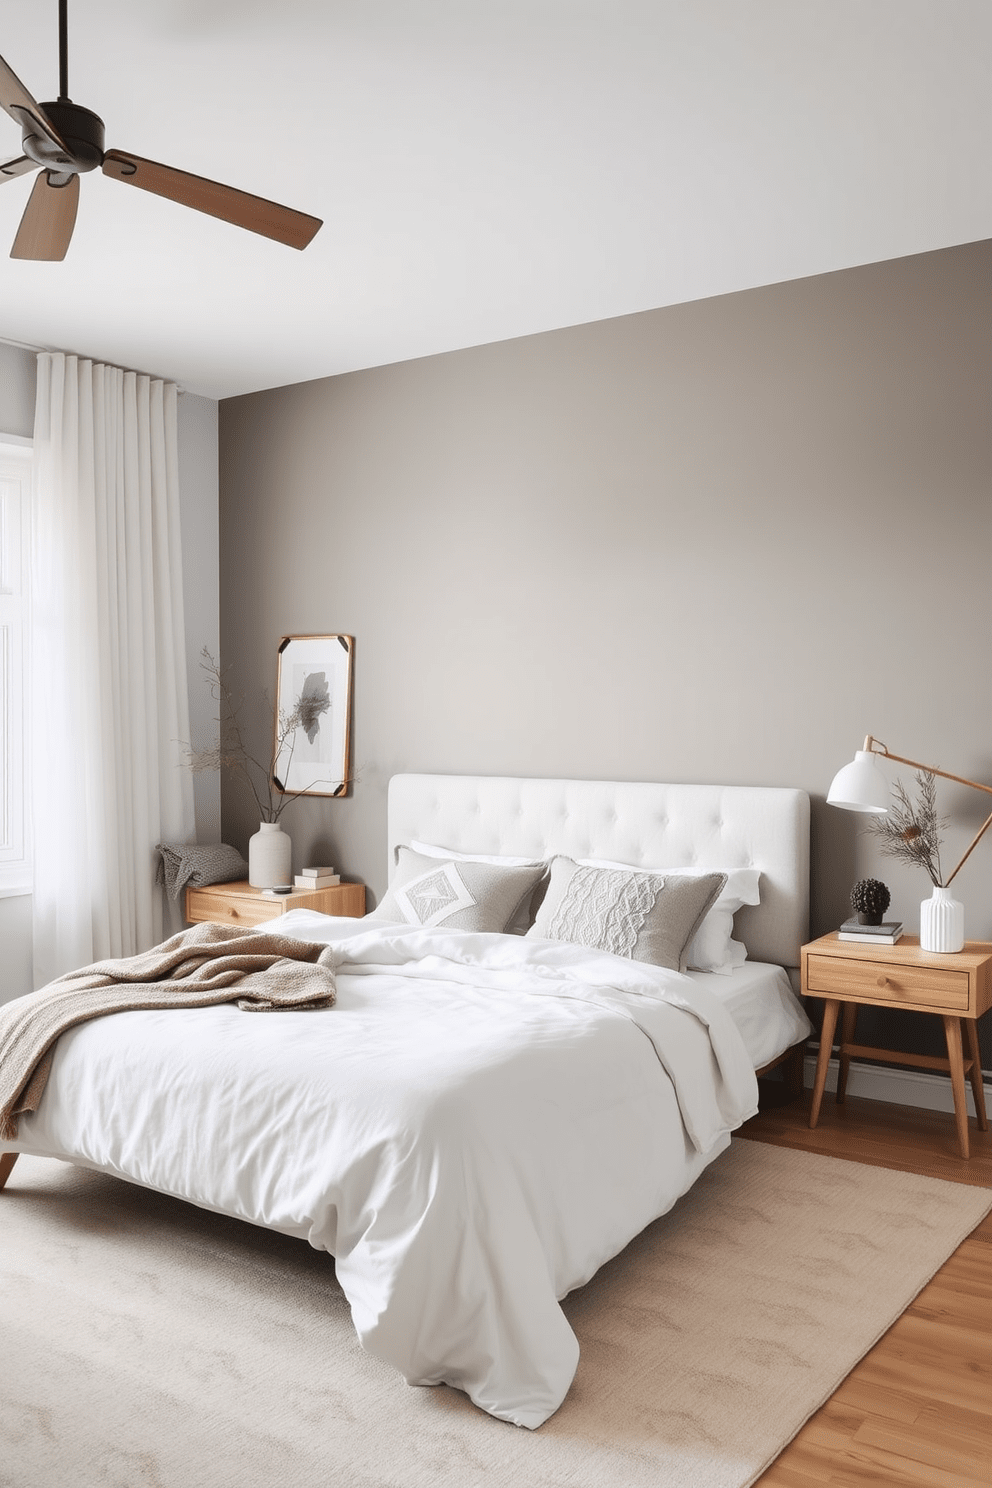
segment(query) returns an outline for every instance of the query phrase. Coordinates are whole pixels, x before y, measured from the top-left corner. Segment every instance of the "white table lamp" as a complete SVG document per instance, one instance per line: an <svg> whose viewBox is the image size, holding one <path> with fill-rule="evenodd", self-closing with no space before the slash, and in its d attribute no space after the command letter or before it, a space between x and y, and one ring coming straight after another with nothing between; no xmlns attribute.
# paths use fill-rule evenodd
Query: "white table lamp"
<svg viewBox="0 0 992 1488"><path fill-rule="evenodd" d="M978 789L992 796L992 787L948 772L932 766L891 753L883 743L868 734L863 749L857 751L853 760L835 775L827 795L827 802L843 809L878 815L888 813L891 798L889 783L876 762L876 755L930 774ZM944 886L949 886L981 838L992 823L991 813L973 839L950 875L946 878Z"/></svg>
<svg viewBox="0 0 992 1488"><path fill-rule="evenodd" d="M884 814L888 812L891 794L888 780L875 762L872 751L868 747L873 741L869 735L864 749L857 751L853 761L841 768L834 777L827 795L827 802L843 809L872 814Z"/></svg>

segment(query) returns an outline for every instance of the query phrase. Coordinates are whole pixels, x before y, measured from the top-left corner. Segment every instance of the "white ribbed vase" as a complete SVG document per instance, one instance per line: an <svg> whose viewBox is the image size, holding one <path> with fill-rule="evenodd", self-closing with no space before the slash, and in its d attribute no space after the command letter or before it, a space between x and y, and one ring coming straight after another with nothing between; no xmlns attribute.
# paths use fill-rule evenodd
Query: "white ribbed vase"
<svg viewBox="0 0 992 1488"><path fill-rule="evenodd" d="M948 888L935 886L930 899L922 902L920 914L920 949L926 951L940 953L960 952L965 942L963 905L952 897Z"/></svg>
<svg viewBox="0 0 992 1488"><path fill-rule="evenodd" d="M278 823L262 822L258 832L249 840L249 883L256 888L268 888L292 883L292 841Z"/></svg>

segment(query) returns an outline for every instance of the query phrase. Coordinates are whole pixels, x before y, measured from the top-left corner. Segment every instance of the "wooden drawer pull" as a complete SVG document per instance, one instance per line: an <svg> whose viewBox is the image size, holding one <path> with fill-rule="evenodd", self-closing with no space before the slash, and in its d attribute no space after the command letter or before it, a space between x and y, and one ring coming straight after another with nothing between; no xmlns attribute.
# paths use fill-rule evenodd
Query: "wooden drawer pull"
<svg viewBox="0 0 992 1488"><path fill-rule="evenodd" d="M876 984L880 987L884 987L888 985L888 978L884 975L880 975L876 980Z"/></svg>

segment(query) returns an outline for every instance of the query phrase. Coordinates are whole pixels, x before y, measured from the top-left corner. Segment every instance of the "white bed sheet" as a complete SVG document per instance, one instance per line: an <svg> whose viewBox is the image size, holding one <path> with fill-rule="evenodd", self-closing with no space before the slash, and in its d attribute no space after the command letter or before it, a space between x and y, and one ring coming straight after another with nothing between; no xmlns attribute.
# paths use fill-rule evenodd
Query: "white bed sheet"
<svg viewBox="0 0 992 1488"><path fill-rule="evenodd" d="M69 1159L299 1237L333 1253L361 1343L416 1384L455 1384L493 1415L533 1428L565 1398L579 1350L558 1302L678 1199L756 1107L756 1081L735 1025L708 989L678 975L574 947L505 936L455 936L392 925L373 930L296 910L279 921L282 931L341 944L337 1007L327 1012L244 1014L234 1006L127 1012L78 1025L60 1038L40 1109L22 1119L15 1149Z"/></svg>
<svg viewBox="0 0 992 1488"><path fill-rule="evenodd" d="M730 975L707 972L689 972L688 976L695 982L708 988L730 1014L743 1040L754 1069L761 1069L813 1032L812 1025L792 987L784 967L750 961L734 969Z"/></svg>
<svg viewBox="0 0 992 1488"><path fill-rule="evenodd" d="M815 1031L793 987L788 973L783 966L757 961L748 961L728 974L692 971L685 973L692 981L706 988L727 1010L741 1035L753 1068L759 1070ZM355 933L362 928L363 920L339 917L335 922L342 932ZM268 929L278 929L285 922L278 917L266 925Z"/></svg>
<svg viewBox="0 0 992 1488"><path fill-rule="evenodd" d="M756 961L748 961L728 974L692 971L685 973L692 981L706 988L727 1010L741 1035L753 1068L759 1070L815 1031L792 986L788 972L782 966ZM334 922L343 934L361 931L363 920L338 917ZM287 921L278 917L266 924L268 929L278 929Z"/></svg>

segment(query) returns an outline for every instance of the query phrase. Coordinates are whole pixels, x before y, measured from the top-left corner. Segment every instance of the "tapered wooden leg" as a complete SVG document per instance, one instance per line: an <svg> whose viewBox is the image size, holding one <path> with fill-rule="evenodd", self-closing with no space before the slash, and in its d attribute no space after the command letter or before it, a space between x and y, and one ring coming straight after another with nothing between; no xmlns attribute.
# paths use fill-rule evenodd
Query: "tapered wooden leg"
<svg viewBox="0 0 992 1488"><path fill-rule="evenodd" d="M831 999L825 999L823 1021L820 1037L820 1045L812 1098L809 1122L810 1129L815 1127L819 1116L837 1022L840 1003Z"/></svg>
<svg viewBox="0 0 992 1488"><path fill-rule="evenodd" d="M961 1030L960 1021L957 1017L944 1015L943 1020L947 1045L957 1129L962 1158L969 1158L969 1138Z"/></svg>
<svg viewBox="0 0 992 1488"><path fill-rule="evenodd" d="M985 1093L982 1075L981 1058L976 1020L972 1019L963 1020L967 1038L968 1052L972 1062L969 1074L974 1098L978 1128L983 1132L989 1130L985 1101Z"/></svg>
<svg viewBox="0 0 992 1488"><path fill-rule="evenodd" d="M843 1104L845 1100L850 1061L850 1057L845 1052L845 1046L853 1043L858 1010L857 1003L844 1003L841 1024L839 1064L836 1092L836 1100L838 1104Z"/></svg>
<svg viewBox="0 0 992 1488"><path fill-rule="evenodd" d="M0 1153L0 1191L2 1191L17 1160L19 1153L14 1152Z"/></svg>

